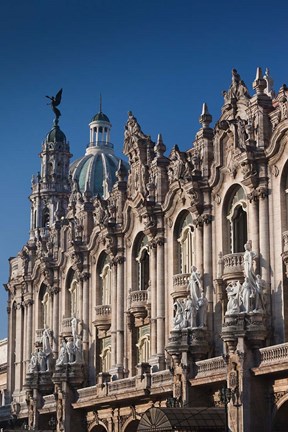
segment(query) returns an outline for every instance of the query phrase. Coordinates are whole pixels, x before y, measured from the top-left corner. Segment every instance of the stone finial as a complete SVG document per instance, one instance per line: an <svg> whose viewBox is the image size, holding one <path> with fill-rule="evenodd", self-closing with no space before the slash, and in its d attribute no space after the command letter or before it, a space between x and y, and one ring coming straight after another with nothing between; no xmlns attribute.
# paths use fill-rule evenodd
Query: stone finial
<svg viewBox="0 0 288 432"><path fill-rule="evenodd" d="M199 122L202 126L203 129L205 129L209 128L210 124L212 120L212 118L211 114L210 114L206 103L203 103L202 107L202 111L200 116L199 118Z"/></svg>
<svg viewBox="0 0 288 432"><path fill-rule="evenodd" d="M256 92L257 95L263 94L265 89L267 85L266 81L263 77L262 72L262 70L259 66L256 71L256 75L255 79L253 83L253 88Z"/></svg>
<svg viewBox="0 0 288 432"><path fill-rule="evenodd" d="M157 141L155 146L154 149L155 152L157 157L162 157L165 151L166 151L166 147L163 141L161 133L159 133L157 137Z"/></svg>
<svg viewBox="0 0 288 432"><path fill-rule="evenodd" d="M270 74L269 68L266 68L265 74L263 78L265 79L267 85L264 91L269 97L274 98L275 96L275 92L273 87L274 83L274 82Z"/></svg>

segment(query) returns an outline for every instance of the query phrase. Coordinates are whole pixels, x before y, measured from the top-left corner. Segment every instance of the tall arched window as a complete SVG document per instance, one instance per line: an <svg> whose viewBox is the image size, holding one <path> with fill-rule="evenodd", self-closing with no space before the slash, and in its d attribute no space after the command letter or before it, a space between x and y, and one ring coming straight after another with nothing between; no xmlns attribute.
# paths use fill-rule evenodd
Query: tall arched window
<svg viewBox="0 0 288 432"><path fill-rule="evenodd" d="M147 236L143 236L141 240L139 242L136 247L136 251L137 283L137 290L144 290L148 289L149 285L150 276L149 265L149 253L148 240Z"/></svg>
<svg viewBox="0 0 288 432"><path fill-rule="evenodd" d="M176 272L181 274L190 273L192 265L195 265L194 229L192 222L192 217L190 213L186 213L182 214L176 224L177 255L177 267Z"/></svg>
<svg viewBox="0 0 288 432"><path fill-rule="evenodd" d="M148 363L150 358L150 328L149 324L144 326L140 327L138 333L138 341L136 345L136 346L138 350L138 363Z"/></svg>
<svg viewBox="0 0 288 432"><path fill-rule="evenodd" d="M98 298L97 303L103 305L110 305L111 303L111 272L110 259L108 255L104 253L100 258L97 272L98 274L98 284L99 288L98 292L99 294Z"/></svg>
<svg viewBox="0 0 288 432"><path fill-rule="evenodd" d="M238 188L230 198L226 218L228 221L229 231L229 235L230 253L235 253L242 252L244 245L247 241L247 214L246 212L247 208L246 197L243 188L239 186Z"/></svg>
<svg viewBox="0 0 288 432"><path fill-rule="evenodd" d="M76 279L73 279L73 280L69 289L70 295L70 313L71 317L73 316L77 316L78 314L78 283Z"/></svg>
<svg viewBox="0 0 288 432"><path fill-rule="evenodd" d="M40 288L39 295L39 299L38 320L38 329L43 329L45 325L50 326L51 323L49 321L51 314L50 315L51 309L51 299L47 290L47 286L43 283Z"/></svg>
<svg viewBox="0 0 288 432"><path fill-rule="evenodd" d="M100 356L101 362L100 369L101 367L101 372L108 372L111 368L111 337L109 337L101 339L101 351Z"/></svg>

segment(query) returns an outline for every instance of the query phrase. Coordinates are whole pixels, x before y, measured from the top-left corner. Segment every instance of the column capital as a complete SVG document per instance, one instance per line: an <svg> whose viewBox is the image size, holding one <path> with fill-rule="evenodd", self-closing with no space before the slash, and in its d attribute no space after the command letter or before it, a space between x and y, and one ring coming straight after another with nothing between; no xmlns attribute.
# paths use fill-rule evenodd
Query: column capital
<svg viewBox="0 0 288 432"><path fill-rule="evenodd" d="M83 272L79 275L79 279L82 281L87 281L90 277L90 273L88 272Z"/></svg>
<svg viewBox="0 0 288 432"><path fill-rule="evenodd" d="M209 224L212 222L212 216L210 213L206 213L201 215L194 219L194 223L197 228L199 227L203 227L204 224L208 225Z"/></svg>
<svg viewBox="0 0 288 432"><path fill-rule="evenodd" d="M247 193L247 197L251 204L254 200L254 202L259 201L260 198L263 199L267 198L269 193L268 188L265 186L261 186L260 188L254 189L248 194Z"/></svg>
<svg viewBox="0 0 288 432"><path fill-rule="evenodd" d="M28 308L28 307L33 305L34 304L34 300L31 298L29 298L25 300L24 303L25 307Z"/></svg>

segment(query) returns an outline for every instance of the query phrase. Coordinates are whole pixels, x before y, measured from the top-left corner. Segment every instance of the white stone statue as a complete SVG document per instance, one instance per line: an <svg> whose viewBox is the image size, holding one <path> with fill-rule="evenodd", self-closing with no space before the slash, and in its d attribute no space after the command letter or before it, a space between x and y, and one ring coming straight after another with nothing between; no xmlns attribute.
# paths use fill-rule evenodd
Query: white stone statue
<svg viewBox="0 0 288 432"><path fill-rule="evenodd" d="M173 329L176 330L183 328L184 320L185 319L184 314L184 305L183 300L179 300L178 298L174 304L174 306L175 314L173 320Z"/></svg>
<svg viewBox="0 0 288 432"><path fill-rule="evenodd" d="M50 339L51 333L49 328L45 325L45 327L43 331L41 340L42 342L42 349L46 356L50 355L52 353L52 349L50 343Z"/></svg>
<svg viewBox="0 0 288 432"><path fill-rule="evenodd" d="M192 299L190 294L189 293L185 302L185 323L184 325L186 329L186 327L190 327L192 328L197 326L197 317L198 303L193 299Z"/></svg>
<svg viewBox="0 0 288 432"><path fill-rule="evenodd" d="M245 279L242 285L241 294L242 305L244 310L244 312L251 312L253 309L253 300L255 296L252 285L249 282L248 276L247 278L246 276Z"/></svg>
<svg viewBox="0 0 288 432"><path fill-rule="evenodd" d="M75 348L75 363L79 364L83 363L83 351L82 340L80 336L78 336L76 337Z"/></svg>
<svg viewBox="0 0 288 432"><path fill-rule="evenodd" d="M256 277L253 266L253 263L256 258L256 254L252 251L252 248L251 241L248 241L244 246L245 250L243 260L244 258L244 277L248 278L248 281L250 285L255 286L256 282Z"/></svg>
<svg viewBox="0 0 288 432"><path fill-rule="evenodd" d="M39 368L40 372L46 372L47 370L47 366L46 355L43 350L39 349L38 352L38 360Z"/></svg>
<svg viewBox="0 0 288 432"><path fill-rule="evenodd" d="M266 307L265 296L264 291L266 287L266 284L264 280L263 281L258 273L256 276L256 283L255 302L255 307L254 311L259 312L264 312Z"/></svg>
<svg viewBox="0 0 288 432"><path fill-rule="evenodd" d="M75 360L75 345L73 339L74 338L69 338L66 344L67 351L68 357L68 363L73 363Z"/></svg>
<svg viewBox="0 0 288 432"><path fill-rule="evenodd" d="M195 304L197 304L198 299L201 297L201 293L203 290L200 278L202 277L195 266L192 266L191 273L188 283L188 288L190 292L191 297Z"/></svg>
<svg viewBox="0 0 288 432"><path fill-rule="evenodd" d="M231 314L236 314L240 313L240 295L241 285L239 281L238 281L231 284L229 284L226 289L227 294L228 298L227 308L226 315Z"/></svg>
<svg viewBox="0 0 288 432"><path fill-rule="evenodd" d="M208 304L208 300L206 296L204 291L202 291L201 294L200 298L198 300L198 325L199 327L203 327L207 326L207 320Z"/></svg>
<svg viewBox="0 0 288 432"><path fill-rule="evenodd" d="M76 316L74 312L72 319L71 317L71 327L72 335L74 342L75 343L77 335L78 335L78 324L79 320Z"/></svg>
<svg viewBox="0 0 288 432"><path fill-rule="evenodd" d="M38 371L38 365L39 367L38 358L38 352L36 348L35 350L31 355L30 361L28 367L28 372L31 373Z"/></svg>
<svg viewBox="0 0 288 432"><path fill-rule="evenodd" d="M68 363L68 356L66 344L65 340L63 339L60 350L58 358L56 362L56 366L63 365Z"/></svg>

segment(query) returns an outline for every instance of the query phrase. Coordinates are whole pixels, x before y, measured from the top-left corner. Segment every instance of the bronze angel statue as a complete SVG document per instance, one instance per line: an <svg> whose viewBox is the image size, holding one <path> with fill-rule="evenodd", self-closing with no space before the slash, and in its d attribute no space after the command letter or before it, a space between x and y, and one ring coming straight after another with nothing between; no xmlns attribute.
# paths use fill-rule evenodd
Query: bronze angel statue
<svg viewBox="0 0 288 432"><path fill-rule="evenodd" d="M56 108L59 104L60 106L62 95L62 89L60 89L54 98L54 96L45 96L52 101L48 104L51 105L53 111L55 115L55 123L58 124L59 118L61 115L60 109Z"/></svg>

